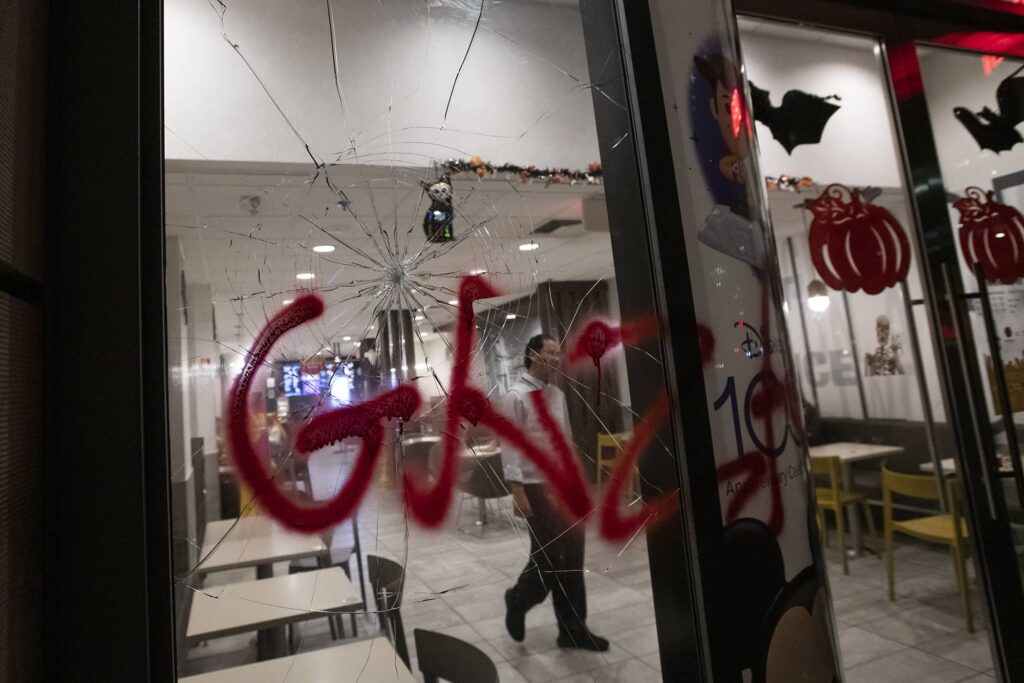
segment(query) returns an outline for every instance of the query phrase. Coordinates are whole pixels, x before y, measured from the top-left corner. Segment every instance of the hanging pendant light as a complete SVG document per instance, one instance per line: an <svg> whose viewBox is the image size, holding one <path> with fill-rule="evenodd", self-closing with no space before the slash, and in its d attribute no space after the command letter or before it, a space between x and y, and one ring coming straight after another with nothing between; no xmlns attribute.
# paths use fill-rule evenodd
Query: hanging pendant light
<svg viewBox="0 0 1024 683"><path fill-rule="evenodd" d="M830 307L830 300L827 287L821 280L814 279L807 286L808 293L807 304L812 311L819 312L824 312Z"/></svg>

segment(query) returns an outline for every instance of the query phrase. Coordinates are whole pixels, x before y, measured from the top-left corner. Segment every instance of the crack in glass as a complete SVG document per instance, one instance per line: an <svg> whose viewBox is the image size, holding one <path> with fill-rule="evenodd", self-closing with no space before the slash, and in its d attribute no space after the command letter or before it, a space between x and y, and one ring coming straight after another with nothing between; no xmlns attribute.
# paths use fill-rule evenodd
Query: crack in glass
<svg viewBox="0 0 1024 683"><path fill-rule="evenodd" d="M275 400L250 405L251 432L265 442L274 483L305 501L330 499L348 478L357 456L350 439L299 459L290 444L297 427L323 411L364 401L354 385L383 390L407 381L430 400L409 422L386 424L384 461L356 515L361 553L390 557L403 567L404 597L401 607L378 609L368 584L365 604L353 614L361 638L381 634L383 616L398 610L407 627L446 631L483 649L499 666L503 678L531 679L545 651L508 643L501 589L512 586L535 531L505 495L464 515L465 493L441 530L427 531L411 522L396 484L413 457L414 436L440 437L451 390L449 378L459 280L484 273L503 296L475 303L477 342L470 354L470 383L496 402L521 371L525 344L544 327L563 348L593 319L617 320L618 299L609 230L589 230L586 202L604 203L603 188L551 176L543 183L500 174L451 177L454 239L435 243L422 230L431 201L426 189L439 178L448 159L473 159L482 148L495 154L487 162L583 169L630 138L626 129L601 150L594 130L592 97L600 97L622 111L620 66L610 53L589 79L578 8L564 2L509 3L471 0L270 3L176 0L168 2L168 231L171 273L168 277L172 375L171 399L186 408L170 428L218 442L220 427L202 429L212 412L223 423L224 386L240 371L252 339L284 305L310 291L324 297L325 314L282 339L256 372ZM608 545L592 533L599 495L588 513L537 549L545 557L566 533L588 533L587 579L590 614L609 629L619 617L643 625L631 636L647 644L620 647L592 656L566 654L561 665L624 672L623 664L658 669L643 524L624 541ZM307 602L286 604L240 596L233 585L254 578L246 554L261 542L259 496L239 491L239 517L202 543L189 529L176 530L176 584L181 591L323 617L336 612L313 607L318 577ZM601 363L612 387L596 387L589 371L558 367L556 376L587 434L612 433L617 451L623 451L627 432L646 418L628 400L627 371L662 372L655 346L630 341ZM188 643L188 674L251 660L249 635ZM494 488L507 484L482 463L489 451L486 437L463 422L462 477L481 476ZM296 671L296 655L333 645L320 618L299 622L284 681ZM621 503L626 513L659 496L668 493L633 466ZM172 487L205 469L212 443L172 457ZM588 471L598 466L592 443L581 440L578 426L565 436ZM346 520L322 536L338 549L356 541ZM217 515L210 490L195 502L195 526ZM675 459L670 447L657 432L644 458ZM215 573L206 569L227 548L239 558ZM542 604L530 613L545 616L533 630L552 630ZM586 284L569 306L567 285ZM364 582L363 567L351 566L350 580ZM370 681L372 650L359 669ZM205 111L198 119L183 112L186 105ZM395 654L395 681L404 666ZM331 632L351 617L344 611ZM564 585L554 584L571 605Z"/></svg>

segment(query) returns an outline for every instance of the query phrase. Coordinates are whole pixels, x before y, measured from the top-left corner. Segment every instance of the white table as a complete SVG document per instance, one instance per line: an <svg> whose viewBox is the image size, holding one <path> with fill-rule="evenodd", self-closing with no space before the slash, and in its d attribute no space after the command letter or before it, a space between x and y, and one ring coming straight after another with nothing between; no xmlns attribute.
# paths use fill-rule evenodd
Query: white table
<svg viewBox="0 0 1024 683"><path fill-rule="evenodd" d="M264 578L272 573L267 570L273 563L320 555L327 552L327 548L320 536L316 534L302 534L285 529L268 517L259 515L236 519L221 520L207 523L200 557L201 563L197 569L199 574L256 566L260 577Z"/></svg>
<svg viewBox="0 0 1024 683"><path fill-rule="evenodd" d="M191 643L252 631L265 631L304 620L329 617L329 613L349 612L364 608L359 589L352 583L341 568L334 567L289 575L236 583L198 590L194 594L185 637ZM268 643L261 648L261 658L267 658L280 648L280 642L272 645Z"/></svg>
<svg viewBox="0 0 1024 683"><path fill-rule="evenodd" d="M334 683L381 682L412 683L416 680L386 638L375 638L262 662L179 679L179 683L286 683Z"/></svg>
<svg viewBox="0 0 1024 683"><path fill-rule="evenodd" d="M873 460L901 454L905 452L904 447L890 445L847 442L837 442L810 447L809 452L812 457L838 456L840 460L840 467L842 487L846 490L852 490L852 478L849 465L854 462ZM855 506L847 506L847 512L846 516L849 521L853 544L852 553L857 556L863 551L863 535L858 512Z"/></svg>
<svg viewBox="0 0 1024 683"><path fill-rule="evenodd" d="M956 475L957 471L954 458L945 458L940 460L941 471L944 476ZM1012 466L1012 461L1001 461L998 470L998 474L1002 476L1008 475L1012 475L1013 471ZM934 473L934 467L933 462L930 461L919 464L920 470L929 473Z"/></svg>
<svg viewBox="0 0 1024 683"><path fill-rule="evenodd" d="M953 458L945 458L940 460L940 464L943 475L952 475L956 473L955 462ZM930 461L919 464L919 469L930 474L934 472L934 464Z"/></svg>

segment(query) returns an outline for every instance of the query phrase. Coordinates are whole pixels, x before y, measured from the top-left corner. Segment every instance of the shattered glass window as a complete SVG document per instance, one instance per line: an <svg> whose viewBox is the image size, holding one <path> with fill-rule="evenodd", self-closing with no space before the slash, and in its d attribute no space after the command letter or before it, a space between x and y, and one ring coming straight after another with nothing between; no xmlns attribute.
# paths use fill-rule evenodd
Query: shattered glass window
<svg viewBox="0 0 1024 683"><path fill-rule="evenodd" d="M648 472L676 472L666 426L669 409L649 267L644 217L614 221L608 179L630 133L617 47L602 46L573 0L166 0L165 7L166 265L174 564L179 678L196 681L313 680L416 681L458 660L486 681L490 665L502 681L661 680L646 535L665 518L679 515L675 479ZM603 109L620 112L600 126L594 112Z"/></svg>

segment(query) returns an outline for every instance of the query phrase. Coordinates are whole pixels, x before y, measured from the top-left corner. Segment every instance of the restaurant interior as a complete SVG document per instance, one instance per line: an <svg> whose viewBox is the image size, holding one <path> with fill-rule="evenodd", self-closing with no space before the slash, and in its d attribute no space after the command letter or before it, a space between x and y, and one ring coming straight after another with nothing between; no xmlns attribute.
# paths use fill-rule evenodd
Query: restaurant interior
<svg viewBox="0 0 1024 683"><path fill-rule="evenodd" d="M638 502L639 470L622 481L612 476L641 418L629 393L633 374L664 372L657 352L616 352L602 369L573 357L572 342L590 321L626 322L625 311L650 310L646 295L623 283L621 232L610 227L600 160L622 140L598 140L593 101L605 96L588 63L578 3L560 0L484 4L447 0L334 3L165 1L166 261L172 511L179 681L312 680L318 670L370 680L534 681L661 681L662 677L646 529L613 543L584 519L587 627L611 642L606 652L558 645L559 628L549 600L529 611L522 643L508 636L504 596L528 561L531 525L516 513L502 460L503 440L482 427L461 431L455 493L438 528L427 528L411 518L401 487L407 469L438 478L459 344L460 280L483 277L499 294L470 304L472 339L467 381L498 402L523 374L527 341L543 332L556 340L562 358L553 382L565 393L569 440L593 501L612 491L628 506ZM879 51L874 40L740 18L740 43L748 79L776 100L794 88L838 97L820 142L787 150L761 121L755 130L785 301L786 341L802 398L819 522L846 680L995 681L984 612L962 519L954 455L916 254L903 284L875 294L838 292L818 274L808 238L815 216L807 204L834 183L864 189L908 231L914 223ZM333 500L356 475L365 440L356 434L300 454L295 439L314 415L361 403L401 385L415 385L423 402L411 419L389 420L365 496L349 518L318 533L300 533L278 524L239 474L228 425L235 378L252 370L247 435L287 499L309 505ZM1022 152L996 155L963 145L944 147L943 169L959 192L1018 174ZM1004 360L1019 378L1024 356L1024 287L998 285ZM289 330L255 368L246 363L267 323L312 293L325 302L323 316ZM981 70L972 57L936 52L921 56L925 78L947 74ZM934 97L934 124L962 136L941 97ZM1002 183L1004 201L1020 205L1024 177ZM655 444L643 456L673 461L676 454ZM1003 425L997 395L986 405L992 424ZM748 353L765 342L747 336L731 353ZM993 68L1005 76L1019 66L1008 59ZM646 239L638 216L635 239Z"/></svg>

